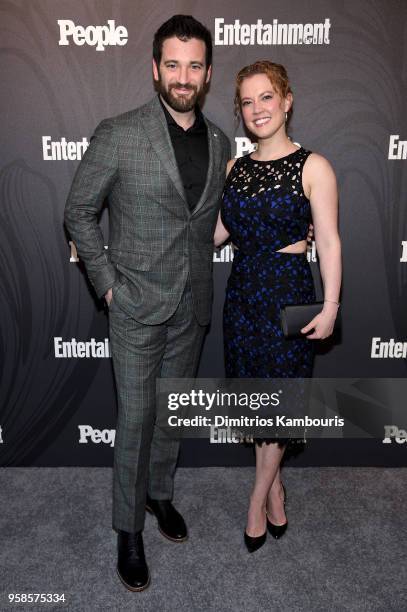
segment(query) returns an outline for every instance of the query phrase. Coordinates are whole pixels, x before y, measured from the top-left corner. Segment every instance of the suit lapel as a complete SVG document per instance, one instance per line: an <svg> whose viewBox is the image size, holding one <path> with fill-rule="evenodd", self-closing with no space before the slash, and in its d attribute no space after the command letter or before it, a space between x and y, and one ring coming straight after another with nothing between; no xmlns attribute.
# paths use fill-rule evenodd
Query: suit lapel
<svg viewBox="0 0 407 612"><path fill-rule="evenodd" d="M185 204L186 208L189 214L189 209L183 185L177 164L174 151L169 133L165 116L157 96L155 97L149 106L150 112L146 114L145 121L145 129L152 146L178 192Z"/></svg>
<svg viewBox="0 0 407 612"><path fill-rule="evenodd" d="M205 117L204 118L207 128L208 141L209 159L208 168L205 186L200 198L197 204L193 210L192 215L196 214L202 207L207 199L210 192L215 167L218 167L219 163L219 145L220 147L219 137L216 131L209 123Z"/></svg>
<svg viewBox="0 0 407 612"><path fill-rule="evenodd" d="M209 160L205 187L197 204L191 213L189 209L187 200L181 177L179 171L165 116L157 95L150 103L145 118L144 126L148 137L153 148L168 174L184 203L188 215L194 215L204 204L209 195L215 167L219 166L219 153L220 141L216 129L204 118L207 128Z"/></svg>

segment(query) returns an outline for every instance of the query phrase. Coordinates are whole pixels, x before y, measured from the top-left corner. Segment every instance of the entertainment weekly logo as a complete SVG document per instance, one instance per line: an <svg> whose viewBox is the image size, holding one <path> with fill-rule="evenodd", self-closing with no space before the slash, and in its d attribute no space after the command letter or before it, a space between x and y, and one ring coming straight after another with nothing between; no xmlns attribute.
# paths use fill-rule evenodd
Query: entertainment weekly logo
<svg viewBox="0 0 407 612"><path fill-rule="evenodd" d="M382 359L405 359L407 356L407 342L397 341L393 338L391 338L387 341L382 341L380 337L373 337L371 345L371 358Z"/></svg>
<svg viewBox="0 0 407 612"><path fill-rule="evenodd" d="M407 160L407 142L399 139L399 135L391 135L389 141L388 160Z"/></svg>
<svg viewBox="0 0 407 612"><path fill-rule="evenodd" d="M81 141L67 141L65 137L63 137L59 140L52 141L51 136L42 136L42 146L43 158L45 161L74 160L81 160L85 152L89 145L87 138L83 137Z"/></svg>
<svg viewBox="0 0 407 612"><path fill-rule="evenodd" d="M240 45L244 46L253 45L265 46L278 45L326 45L330 44L330 34L331 22L329 18L320 23L280 23L277 19L273 19L271 23L263 23L263 19L257 19L257 23L240 23L240 19L235 19L233 23L225 23L225 18L215 18L214 27L214 44L220 46L227 46Z"/></svg>
<svg viewBox="0 0 407 612"><path fill-rule="evenodd" d="M247 434L247 435L239 431L234 430L230 427L218 427L214 425L210 425L210 437L209 439L211 444L220 444L253 443L253 435Z"/></svg>
<svg viewBox="0 0 407 612"><path fill-rule="evenodd" d="M78 46L88 45L96 48L96 51L104 51L106 46L123 46L127 44L128 40L128 30L122 25L116 26L115 20L108 20L107 25L99 26L90 25L86 27L80 25L76 25L72 20L58 20L59 29L60 33L59 46L69 46L71 42Z"/></svg>
<svg viewBox="0 0 407 612"><path fill-rule="evenodd" d="M106 338L102 341L98 341L92 338L88 341L78 341L75 337L70 340L64 341L62 337L54 337L54 352L55 358L69 359L110 358L110 350L109 339Z"/></svg>

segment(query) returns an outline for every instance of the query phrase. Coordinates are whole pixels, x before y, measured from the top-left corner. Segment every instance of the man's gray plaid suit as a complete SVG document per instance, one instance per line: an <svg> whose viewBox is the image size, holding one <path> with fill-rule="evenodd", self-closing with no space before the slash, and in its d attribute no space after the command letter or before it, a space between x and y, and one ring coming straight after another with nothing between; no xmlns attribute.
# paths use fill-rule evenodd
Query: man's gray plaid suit
<svg viewBox="0 0 407 612"><path fill-rule="evenodd" d="M209 323L212 303L212 276L213 236L230 148L228 140L221 130L205 118L208 132L209 163L205 188L196 207L190 212L175 157L164 114L157 96L152 101L139 108L99 124L75 176L65 209L65 222L97 294L100 298L112 287L113 296L109 309L109 326L112 356L118 394L118 417L115 445L113 513L113 528L131 532L140 531L144 525L146 492L154 499L171 499L173 494L173 476L180 445L156 426L155 377L194 377L198 363L205 327ZM107 196L109 200L109 250L104 250L104 240L97 218Z"/></svg>

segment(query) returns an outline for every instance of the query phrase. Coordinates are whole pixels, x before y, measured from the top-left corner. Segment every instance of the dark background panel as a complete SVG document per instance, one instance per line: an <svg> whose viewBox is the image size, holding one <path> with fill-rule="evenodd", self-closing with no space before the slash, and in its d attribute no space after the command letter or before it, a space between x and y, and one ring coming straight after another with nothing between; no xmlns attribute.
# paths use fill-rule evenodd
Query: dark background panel
<svg viewBox="0 0 407 612"><path fill-rule="evenodd" d="M294 112L289 133L294 141L329 158L337 174L340 194L340 227L343 246L344 279L342 297L343 331L340 340L319 348L314 372L317 377L406 377L406 359L371 359L371 338L406 340L407 263L400 262L402 240L407 240L405 160L388 160L389 136L395 134L407 141L406 94L406 2L395 0L317 0L310 2L296 0L216 2L104 1L0 1L0 64L2 127L0 170L0 393L0 465L112 465L112 449L103 443L80 445L78 425L87 423L96 429L115 429L116 404L110 359L55 359L54 337L103 340L107 335L107 318L102 304L96 300L80 263L70 262L70 246L62 223L64 205L78 160L43 160L42 139L77 141L88 140L100 120L136 107L150 99L154 92L151 74L151 45L154 32L165 19L178 12L193 14L214 32L215 18L222 17L227 22L256 23L259 18L265 23L318 23L330 18L330 45L237 46L215 46L213 78L203 111L229 135L235 153L234 139L245 135L233 116L234 76L242 66L263 57L286 65L294 93ZM407 445L385 445L379 440L308 441L305 451L290 459L291 465L402 465L407 456ZM97 51L92 46L59 46L58 19L71 19L78 25L103 25L111 18L128 29L128 44ZM215 263L214 268L215 295L212 322L203 351L199 377L223 376L222 307L230 263ZM238 445L212 445L201 440L183 442L179 465L236 465L252 463L252 450ZM108 243L108 210L103 211L101 222ZM318 285L318 265L311 265Z"/></svg>

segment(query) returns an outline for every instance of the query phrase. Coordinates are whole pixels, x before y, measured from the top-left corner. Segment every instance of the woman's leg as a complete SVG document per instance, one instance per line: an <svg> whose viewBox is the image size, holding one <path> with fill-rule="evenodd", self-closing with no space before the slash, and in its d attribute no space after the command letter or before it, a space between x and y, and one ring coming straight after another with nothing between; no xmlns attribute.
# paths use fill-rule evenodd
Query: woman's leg
<svg viewBox="0 0 407 612"><path fill-rule="evenodd" d="M279 498L278 491L282 490L280 478L280 463L286 446L280 446L276 443L262 443L262 445L256 444L256 473L254 486L251 494L246 532L250 537L257 537L263 534L266 529L266 505L271 521L276 524L284 524L285 518L283 500Z"/></svg>
<svg viewBox="0 0 407 612"><path fill-rule="evenodd" d="M270 522L278 526L285 524L287 520L285 513L284 502L284 492L281 481L280 474L281 474L279 467L267 497L266 508L267 514Z"/></svg>

